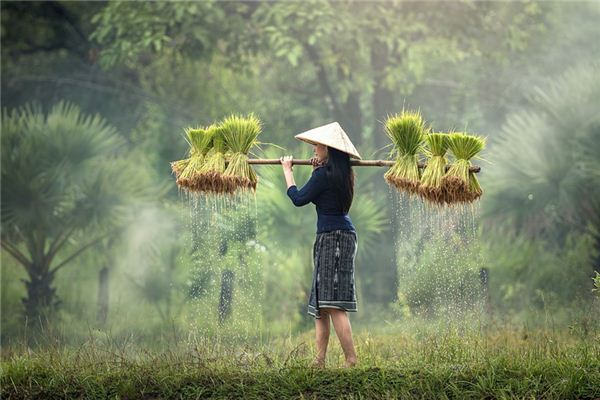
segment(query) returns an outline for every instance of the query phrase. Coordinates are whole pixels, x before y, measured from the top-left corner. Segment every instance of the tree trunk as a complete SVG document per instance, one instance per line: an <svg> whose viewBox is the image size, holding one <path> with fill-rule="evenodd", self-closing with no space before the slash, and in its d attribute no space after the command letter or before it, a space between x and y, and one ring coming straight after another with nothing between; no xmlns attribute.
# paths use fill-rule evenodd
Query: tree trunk
<svg viewBox="0 0 600 400"><path fill-rule="evenodd" d="M479 272L481 295L484 305L484 309L487 315L491 315L491 302L489 292L489 271L487 267L482 267Z"/></svg>
<svg viewBox="0 0 600 400"><path fill-rule="evenodd" d="M167 318L171 319L171 313L172 293L173 279L174 271L176 267L177 257L177 250L175 246L172 246L170 254L169 263L167 271L168 275L168 282L170 283L167 295L166 302L166 314Z"/></svg>
<svg viewBox="0 0 600 400"><path fill-rule="evenodd" d="M382 123L388 117L386 116L399 112L395 108L393 92L383 87L378 82L375 86L372 100L374 117L372 132L374 145L376 149L379 149L387 144L389 141L384 131L384 127Z"/></svg>
<svg viewBox="0 0 600 400"><path fill-rule="evenodd" d="M372 98L373 116L373 143L378 150L388 142L384 133L381 121L384 121L387 116L396 112L394 100L394 93L390 90L384 87L383 81L385 77L384 73L385 69L388 64L388 51L385 44L378 42L374 42L371 47L371 66L373 70L374 80L374 90Z"/></svg>
<svg viewBox="0 0 600 400"><path fill-rule="evenodd" d="M233 271L227 269L222 271L221 280L221 286L218 310L218 319L219 325L222 325L231 313L231 305L233 293L233 283L234 275ZM228 251L228 243L226 239L223 238L219 246L219 254L222 260Z"/></svg>
<svg viewBox="0 0 600 400"><path fill-rule="evenodd" d="M109 304L109 268L105 266L99 272L99 282L98 297L97 322L98 326L103 327L106 323L107 318L108 314Z"/></svg>
<svg viewBox="0 0 600 400"><path fill-rule="evenodd" d="M341 120L340 121L341 125L346 128L348 135L357 148L364 142L364 133L362 113L360 102L360 92L351 92L343 106L344 112Z"/></svg>
<svg viewBox="0 0 600 400"><path fill-rule="evenodd" d="M60 302L55 293L56 289L52 287L54 275L38 264L32 264L29 269L29 281L23 280L26 286L27 293L27 297L23 298L22 301L25 307L25 314L30 321L34 321L34 324L39 321L43 327L47 323L51 313L57 308Z"/></svg>
<svg viewBox="0 0 600 400"><path fill-rule="evenodd" d="M223 324L228 317L230 316L231 312L231 307L233 294L233 290L234 272L230 270L225 270L222 272L221 283L221 288L219 305L218 310L219 324Z"/></svg>

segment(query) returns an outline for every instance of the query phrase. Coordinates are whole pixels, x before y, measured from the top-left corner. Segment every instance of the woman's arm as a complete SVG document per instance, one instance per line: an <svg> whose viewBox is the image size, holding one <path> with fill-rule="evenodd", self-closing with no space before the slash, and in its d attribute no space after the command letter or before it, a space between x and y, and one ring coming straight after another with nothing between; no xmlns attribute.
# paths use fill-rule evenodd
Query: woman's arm
<svg viewBox="0 0 600 400"><path fill-rule="evenodd" d="M284 174L286 180L287 188L291 187L296 185L294 179L292 168L292 161L293 157L291 156L285 156L280 158Z"/></svg>
<svg viewBox="0 0 600 400"><path fill-rule="evenodd" d="M292 166L293 156L285 156L280 158L282 165L284 174L286 181L287 188L291 187L296 185L293 174ZM313 171L316 169L325 165L325 162L321 161L316 157L312 157L310 161L313 166Z"/></svg>
<svg viewBox="0 0 600 400"><path fill-rule="evenodd" d="M323 173L325 172L322 170L315 169L308 182L299 190L298 189L294 181L291 165L292 161L292 156L280 158L282 164L287 185L287 194L290 198L295 206L299 207L307 204L317 198L321 192L325 189L326 186Z"/></svg>

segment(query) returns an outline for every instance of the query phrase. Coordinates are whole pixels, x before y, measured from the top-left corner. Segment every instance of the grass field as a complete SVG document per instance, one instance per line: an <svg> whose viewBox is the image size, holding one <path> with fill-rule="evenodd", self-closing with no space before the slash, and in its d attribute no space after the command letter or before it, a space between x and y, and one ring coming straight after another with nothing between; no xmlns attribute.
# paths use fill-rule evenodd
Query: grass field
<svg viewBox="0 0 600 400"><path fill-rule="evenodd" d="M23 345L2 349L2 398L18 399L33 398L99 398L149 399L168 398L279 399L284 398L330 399L385 398L441 398L475 399L490 398L557 399L600 399L600 332L590 332L583 334L569 330L545 330L505 329L488 332L473 330L448 329L395 333L379 333L357 332L354 337L360 364L352 370L343 369L343 356L336 336L331 336L326 369L318 370L308 367L314 353L312 332L293 337L243 342L212 338L206 341L164 342L164 348L145 349L136 345L133 338L114 340L105 336L95 337L82 344L65 346L50 342L37 351Z"/></svg>

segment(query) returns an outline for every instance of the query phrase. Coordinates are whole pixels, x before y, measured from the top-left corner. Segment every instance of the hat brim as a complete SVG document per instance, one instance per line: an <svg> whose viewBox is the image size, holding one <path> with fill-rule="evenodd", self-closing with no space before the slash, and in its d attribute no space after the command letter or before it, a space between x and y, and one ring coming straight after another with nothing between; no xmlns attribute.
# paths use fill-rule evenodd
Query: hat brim
<svg viewBox="0 0 600 400"><path fill-rule="evenodd" d="M359 160L363 159L358 155L353 154L348 152L344 150L331 145L332 144L328 144L310 140L309 139L301 138L295 138L306 143L314 145L320 144L324 145L328 147L334 148L337 150L347 154L352 158Z"/></svg>
<svg viewBox="0 0 600 400"><path fill-rule="evenodd" d="M313 145L320 144L333 148L347 154L351 157L360 160L361 158L355 147L341 126L337 122L333 122L296 135L295 138Z"/></svg>

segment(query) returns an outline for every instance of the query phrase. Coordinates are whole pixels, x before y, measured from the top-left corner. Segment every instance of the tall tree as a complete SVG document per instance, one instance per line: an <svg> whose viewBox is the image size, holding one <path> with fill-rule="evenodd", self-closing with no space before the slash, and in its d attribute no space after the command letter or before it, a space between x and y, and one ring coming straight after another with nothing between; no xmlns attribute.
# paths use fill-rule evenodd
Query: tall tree
<svg viewBox="0 0 600 400"><path fill-rule="evenodd" d="M440 69L447 69L483 54L494 57L515 50L524 50L530 33L539 28L531 19L541 12L538 7L526 7L520 4L492 4L477 2L444 2L438 3L398 1L367 3L355 1L332 2L316 0L309 2L280 4L276 7L265 7L258 9L254 16L264 30L268 49L272 49L274 56L285 57L292 65L313 68L316 77L314 87L320 88L318 95L327 101L334 117L343 122L358 135L368 133L376 149L385 144L385 136L381 134L381 121L389 114L397 111L418 86L428 80L430 75L439 75ZM498 44L492 48L486 45L493 38ZM357 136L359 143L368 136Z"/></svg>
<svg viewBox="0 0 600 400"><path fill-rule="evenodd" d="M397 1L374 3L366 3L348 0L339 2L312 0L304 2L251 3L235 2L217 3L209 2L191 6L186 3L149 3L140 9L137 4L122 2L111 3L94 20L99 25L93 36L103 47L101 58L109 65L121 60L137 66L144 55L161 53L169 57L206 57L218 51L228 55L231 66L242 70L250 69L257 55L277 61L279 66L295 72L289 85L305 95L305 101L318 97L329 116L343 123L358 144L370 137L376 149L384 144L385 136L380 133L380 120L403 105L402 96L409 96L417 85L425 81L429 73L437 72L469 57L477 58L483 55L503 61L507 53L523 51L540 23L536 19L542 12L537 4L462 2L425 3Z"/></svg>
<svg viewBox="0 0 600 400"><path fill-rule="evenodd" d="M1 208L2 228L1 245L27 272L28 279L25 283L27 294L23 301L27 316L34 319L48 315L59 303L53 284L56 274L80 255L123 226L133 214L133 206L141 206L159 193L150 188L142 170L136 170L126 157L127 153L124 139L98 115L92 116L82 114L76 105L58 102L46 115L39 107L29 106L2 113L2 203Z"/></svg>

